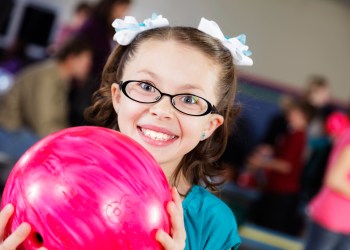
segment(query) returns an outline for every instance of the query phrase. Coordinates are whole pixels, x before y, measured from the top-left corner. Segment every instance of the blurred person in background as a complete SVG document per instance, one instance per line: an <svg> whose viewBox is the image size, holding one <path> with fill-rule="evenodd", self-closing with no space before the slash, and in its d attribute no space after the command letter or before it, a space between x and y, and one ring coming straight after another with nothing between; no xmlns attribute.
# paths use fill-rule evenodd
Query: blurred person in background
<svg viewBox="0 0 350 250"><path fill-rule="evenodd" d="M321 76L314 76L310 78L304 99L315 109L315 114L309 125L308 132L308 151L306 163L303 171L301 180L302 192L302 202L305 206L319 190L321 187L327 162L332 146L332 142L327 134L325 130L325 121L330 114L336 110L336 108L331 102L331 93L329 84L326 78Z"/></svg>
<svg viewBox="0 0 350 250"><path fill-rule="evenodd" d="M14 81L13 86L8 92L0 96L0 152L7 154L11 159L16 159L20 156L35 142L40 138L59 130L68 127L68 95L70 86L69 83L74 78L81 80L85 79L90 69L92 57L91 49L87 43L77 38L74 38L67 41L53 59L48 59L36 64L32 65L20 72Z"/></svg>
<svg viewBox="0 0 350 250"><path fill-rule="evenodd" d="M287 113L289 106L294 100L293 96L287 95L282 95L279 101L279 110L274 114L273 114L268 122L266 130L263 135L262 139L257 145L251 144L252 145L246 155L243 163L244 167L238 177L237 182L238 185L244 187L256 189L259 189L263 181L263 175L260 170L250 168L246 166L247 160L252 159L251 155L258 151L262 155L272 155L274 150L278 145L280 137L285 135L288 131ZM250 132L245 136L249 138L249 135L251 135L253 129L250 129Z"/></svg>
<svg viewBox="0 0 350 250"><path fill-rule="evenodd" d="M80 29L87 19L91 13L92 7L88 2L82 2L78 3L75 8L73 15L68 23L63 24L58 30L54 44L50 45L49 51L50 50L52 54L53 53L69 38L76 32Z"/></svg>
<svg viewBox="0 0 350 250"><path fill-rule="evenodd" d="M92 94L99 88L101 73L113 46L113 36L115 32L114 28L112 26L112 22L117 18L124 18L133 0L100 0L93 8L89 17L81 27L74 35L89 42L93 52L93 64L87 81L83 82L76 82L70 94L70 101L71 105L70 116L70 122L72 126L84 124L83 112L85 108L89 106L91 103Z"/></svg>
<svg viewBox="0 0 350 250"><path fill-rule="evenodd" d="M263 173L264 181L262 188L262 193L252 211L252 220L255 224L296 236L298 235L301 227L301 221L298 215L299 194L300 184L299 186L300 177L304 163L305 151L307 143L307 127L313 113L313 108L308 104L300 100L296 100L289 103L285 111L287 125L287 129L285 133L280 133L276 138L273 146L265 144L258 147L247 160L248 167L254 171L259 171Z"/></svg>
<svg viewBox="0 0 350 250"><path fill-rule="evenodd" d="M334 141L334 145L330 155L322 188L310 203L308 207L308 212L311 222L307 236L305 250L346 250L350 249L350 119L345 113L335 112L328 117L326 124L327 131Z"/></svg>

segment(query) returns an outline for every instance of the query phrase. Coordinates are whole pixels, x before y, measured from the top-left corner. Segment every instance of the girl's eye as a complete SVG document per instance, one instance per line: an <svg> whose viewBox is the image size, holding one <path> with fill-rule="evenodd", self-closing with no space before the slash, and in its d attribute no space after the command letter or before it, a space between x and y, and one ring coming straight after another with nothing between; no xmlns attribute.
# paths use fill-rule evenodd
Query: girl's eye
<svg viewBox="0 0 350 250"><path fill-rule="evenodd" d="M190 95L185 95L187 96L184 96L181 98L183 103L188 104L197 104L199 99L198 97Z"/></svg>
<svg viewBox="0 0 350 250"><path fill-rule="evenodd" d="M139 85L144 91L151 92L156 92L155 88L149 84L145 83L140 83Z"/></svg>

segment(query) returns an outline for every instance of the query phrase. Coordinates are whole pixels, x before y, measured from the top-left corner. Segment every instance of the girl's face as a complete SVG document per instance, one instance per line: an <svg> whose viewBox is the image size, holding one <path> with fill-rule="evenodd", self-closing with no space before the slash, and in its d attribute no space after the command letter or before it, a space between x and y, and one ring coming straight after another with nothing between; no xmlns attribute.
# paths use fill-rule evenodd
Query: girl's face
<svg viewBox="0 0 350 250"><path fill-rule="evenodd" d="M202 140L203 133L207 139L223 122L223 116L216 114L210 114L198 117L186 115L176 110L171 104L170 97L164 96L158 103L146 104L139 103L130 99L121 92L117 84L113 84L111 88L114 108L118 114L118 122L120 131L137 141L147 149L155 158L162 167L168 178L184 156ZM162 92L173 95L183 93L196 95L204 98L214 105L218 103L216 84L217 84L218 66L195 48L183 45L177 42L169 41L148 40L141 43L137 52L125 66L122 81L135 80L145 81L156 87Z"/></svg>

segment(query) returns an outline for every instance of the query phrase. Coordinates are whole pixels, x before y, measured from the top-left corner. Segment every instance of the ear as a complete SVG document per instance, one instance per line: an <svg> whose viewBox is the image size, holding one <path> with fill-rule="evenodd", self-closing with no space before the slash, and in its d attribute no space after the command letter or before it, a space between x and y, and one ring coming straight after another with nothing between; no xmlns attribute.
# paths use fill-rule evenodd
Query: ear
<svg viewBox="0 0 350 250"><path fill-rule="evenodd" d="M119 109L121 94L119 86L117 83L113 83L111 86L112 103L115 111L116 111L117 114L119 110Z"/></svg>
<svg viewBox="0 0 350 250"><path fill-rule="evenodd" d="M206 127L205 125L203 132L202 130L202 135L205 135L203 136L202 136L201 140L204 140L210 137L218 127L222 125L224 121L224 117L218 114L212 114L207 122Z"/></svg>

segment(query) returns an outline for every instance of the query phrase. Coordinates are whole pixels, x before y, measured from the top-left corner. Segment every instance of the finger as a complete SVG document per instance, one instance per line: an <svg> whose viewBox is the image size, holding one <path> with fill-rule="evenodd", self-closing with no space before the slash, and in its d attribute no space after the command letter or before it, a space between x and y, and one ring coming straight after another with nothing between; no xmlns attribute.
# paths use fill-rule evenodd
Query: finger
<svg viewBox="0 0 350 250"><path fill-rule="evenodd" d="M182 201L180 196L176 188L174 186L171 190L173 201L168 203L168 207L167 207L169 215L172 215L169 217L173 220L171 222L173 227L176 229L183 228L184 226L183 212Z"/></svg>
<svg viewBox="0 0 350 250"><path fill-rule="evenodd" d="M181 214L181 215L183 214L182 201L180 196L176 188L174 187L172 187L171 192L173 200L174 201L177 208Z"/></svg>
<svg viewBox="0 0 350 250"><path fill-rule="evenodd" d="M169 202L168 205L168 212L170 217L171 225L171 235L174 243L172 244L176 244L180 249L184 249L186 240L186 233L184 225L184 220L182 212L180 213L174 202Z"/></svg>
<svg viewBox="0 0 350 250"><path fill-rule="evenodd" d="M172 237L176 240L181 240L179 241L185 240L186 236L186 232L185 232L183 215L182 215L173 201L170 201L167 206L167 209L170 217L171 225L171 233Z"/></svg>
<svg viewBox="0 0 350 250"><path fill-rule="evenodd" d="M0 241L2 241L4 237L4 232L7 224L14 211L14 208L12 204L7 204L2 210L0 213Z"/></svg>
<svg viewBox="0 0 350 250"><path fill-rule="evenodd" d="M4 241L3 242L0 247L0 250L13 250L17 248L28 236L31 230L31 228L29 224L27 223L23 223Z"/></svg>
<svg viewBox="0 0 350 250"><path fill-rule="evenodd" d="M161 229L160 229L158 230L157 231L155 237L158 242L162 245L164 249L174 249L174 244L173 240L166 232Z"/></svg>

